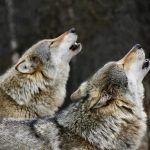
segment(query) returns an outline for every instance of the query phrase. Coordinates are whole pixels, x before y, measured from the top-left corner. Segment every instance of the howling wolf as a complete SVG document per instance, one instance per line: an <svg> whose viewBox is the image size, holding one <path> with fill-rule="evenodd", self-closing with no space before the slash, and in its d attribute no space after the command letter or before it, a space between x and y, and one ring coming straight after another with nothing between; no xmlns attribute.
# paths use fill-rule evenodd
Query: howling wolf
<svg viewBox="0 0 150 150"><path fill-rule="evenodd" d="M17 118L33 118L45 116L54 114L62 104L64 100L66 93L66 83L68 79L69 71L70 70L69 63L72 57L79 53L81 50L81 43L76 43L77 39L77 35L74 28L71 29L60 36L54 39L49 39L43 40L34 45L26 51L24 55L19 59L18 63L14 66L0 78L0 117L4 117L6 118L10 117Z"/></svg>
<svg viewBox="0 0 150 150"><path fill-rule="evenodd" d="M28 149L37 150L77 150L134 150L138 148L146 130L146 115L143 109L142 101L144 96L144 90L142 81L150 69L150 61L146 59L144 51L140 45L135 45L129 52L127 55L117 62L110 62L105 65L99 70L89 79L83 83L81 85L72 95L71 98L74 101L70 105L59 113L57 113L55 117L29 121L20 121L2 120L0 126L0 146L2 150L8 149L15 150L19 149L30 150Z"/></svg>

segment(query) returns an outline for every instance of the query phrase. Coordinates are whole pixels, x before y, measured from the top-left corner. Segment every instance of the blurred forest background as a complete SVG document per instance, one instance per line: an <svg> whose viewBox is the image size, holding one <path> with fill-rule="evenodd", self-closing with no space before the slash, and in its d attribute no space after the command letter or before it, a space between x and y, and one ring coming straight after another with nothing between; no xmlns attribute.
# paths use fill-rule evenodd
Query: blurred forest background
<svg viewBox="0 0 150 150"><path fill-rule="evenodd" d="M68 88L68 97L79 85L83 81L90 76L107 61L120 59L133 45L138 43L141 44L146 51L148 56L150 57L150 0L109 0L59 0L0 0L0 74L4 73L11 65L17 61L21 54L33 44L42 39L55 37L72 27L76 28L80 38L79 40L83 43L83 51L71 61L71 68L70 77L67 88ZM150 120L150 75L145 80L146 96L144 104ZM149 129L140 149L145 150L150 150L150 121L148 121Z"/></svg>

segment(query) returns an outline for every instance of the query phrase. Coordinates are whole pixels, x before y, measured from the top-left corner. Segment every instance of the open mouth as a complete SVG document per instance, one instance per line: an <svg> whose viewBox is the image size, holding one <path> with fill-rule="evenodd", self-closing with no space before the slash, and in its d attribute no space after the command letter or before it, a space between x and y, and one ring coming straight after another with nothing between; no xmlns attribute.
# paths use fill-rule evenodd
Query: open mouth
<svg viewBox="0 0 150 150"><path fill-rule="evenodd" d="M150 65L150 60L146 59L143 64L142 69L147 69Z"/></svg>
<svg viewBox="0 0 150 150"><path fill-rule="evenodd" d="M80 43L75 42L72 46L71 44L70 50L74 51L78 49L80 45Z"/></svg>

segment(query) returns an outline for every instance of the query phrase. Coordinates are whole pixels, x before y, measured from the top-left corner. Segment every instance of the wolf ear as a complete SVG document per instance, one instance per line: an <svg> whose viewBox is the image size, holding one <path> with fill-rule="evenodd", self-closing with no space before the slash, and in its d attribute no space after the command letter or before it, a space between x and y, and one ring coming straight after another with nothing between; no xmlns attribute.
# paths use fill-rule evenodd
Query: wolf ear
<svg viewBox="0 0 150 150"><path fill-rule="evenodd" d="M88 105L87 104L88 110L91 109L99 108L104 106L107 105L107 104L111 99L112 98L108 93L104 92L100 92L99 89L100 88L94 87L90 90L89 94Z"/></svg>
<svg viewBox="0 0 150 150"><path fill-rule="evenodd" d="M102 107L106 105L111 98L109 95L106 95L102 96L98 95L98 92L96 95L96 93L91 97L88 107L88 109L93 109Z"/></svg>
<svg viewBox="0 0 150 150"><path fill-rule="evenodd" d="M89 97L88 102L89 100L88 105L88 109L91 109L92 108L98 103L100 95L99 96L99 91L95 88L91 89L91 90L89 94Z"/></svg>
<svg viewBox="0 0 150 150"><path fill-rule="evenodd" d="M82 83L78 89L71 95L71 100L78 100L82 98L87 96L88 92L87 94L87 82L83 82L85 83Z"/></svg>
<svg viewBox="0 0 150 150"><path fill-rule="evenodd" d="M21 73L26 74L31 74L35 72L38 67L39 63L37 61L31 60L26 59L26 60L23 61L16 66L15 69Z"/></svg>

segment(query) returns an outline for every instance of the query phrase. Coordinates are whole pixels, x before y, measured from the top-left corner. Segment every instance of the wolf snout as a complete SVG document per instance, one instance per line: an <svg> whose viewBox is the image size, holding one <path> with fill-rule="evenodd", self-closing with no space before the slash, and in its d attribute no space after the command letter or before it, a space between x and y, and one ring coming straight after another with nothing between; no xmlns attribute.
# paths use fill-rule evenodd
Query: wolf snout
<svg viewBox="0 0 150 150"><path fill-rule="evenodd" d="M135 47L134 45L131 51L131 52L135 52L138 56L138 58L145 59L145 54L144 50L140 44L136 44Z"/></svg>
<svg viewBox="0 0 150 150"><path fill-rule="evenodd" d="M136 44L136 46L135 44L133 48L136 49L141 49L142 51L142 46L140 44Z"/></svg>

